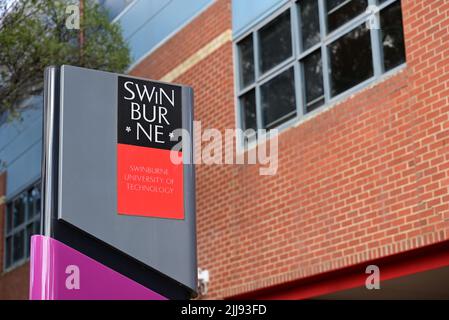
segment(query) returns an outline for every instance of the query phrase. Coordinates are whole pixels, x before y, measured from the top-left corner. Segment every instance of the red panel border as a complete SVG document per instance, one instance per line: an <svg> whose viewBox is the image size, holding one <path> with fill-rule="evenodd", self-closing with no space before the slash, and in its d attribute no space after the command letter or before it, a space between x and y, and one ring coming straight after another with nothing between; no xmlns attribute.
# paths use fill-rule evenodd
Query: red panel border
<svg viewBox="0 0 449 320"><path fill-rule="evenodd" d="M449 241L444 241L439 243L381 258L368 261L352 266L336 270L323 273L302 279L271 287L227 298L227 300L252 299L269 300L293 300L306 299L362 286L364 286L368 275L365 272L367 265L376 265L381 269L380 276L382 281L396 278L447 266L449 266Z"/></svg>

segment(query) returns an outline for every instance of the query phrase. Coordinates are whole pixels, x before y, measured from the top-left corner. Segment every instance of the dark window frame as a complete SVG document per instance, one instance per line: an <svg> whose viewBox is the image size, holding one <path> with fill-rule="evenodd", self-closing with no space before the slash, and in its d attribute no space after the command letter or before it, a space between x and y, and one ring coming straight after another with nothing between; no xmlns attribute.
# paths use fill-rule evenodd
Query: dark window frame
<svg viewBox="0 0 449 320"><path fill-rule="evenodd" d="M4 219L5 223L3 237L4 248L3 255L3 272L6 273L24 264L29 260L30 249L30 244L27 237L28 227L32 227L29 236L40 233L40 213L42 209L41 204L37 205L37 202L41 202L41 196L42 198L40 182L37 182L32 184L16 195L7 200L5 204L5 215ZM14 218L14 206L16 201L21 201L25 198L24 220L18 225L14 226L14 221L12 221L10 230L8 230L9 221ZM14 256L16 249L14 245L14 237L22 232L24 234L21 257L15 261ZM36 191L39 192L39 200L33 199L33 202L30 206L29 195ZM11 239L11 247L7 248L7 243L8 239ZM10 255L10 259L9 264L6 256Z"/></svg>

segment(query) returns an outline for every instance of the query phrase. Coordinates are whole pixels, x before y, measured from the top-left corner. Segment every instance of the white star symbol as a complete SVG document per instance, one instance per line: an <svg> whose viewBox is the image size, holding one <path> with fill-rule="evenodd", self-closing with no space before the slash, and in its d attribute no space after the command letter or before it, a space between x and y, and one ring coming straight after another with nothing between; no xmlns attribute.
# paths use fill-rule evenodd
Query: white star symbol
<svg viewBox="0 0 449 320"><path fill-rule="evenodd" d="M174 139L174 133L172 132L170 133L169 134L170 139Z"/></svg>
<svg viewBox="0 0 449 320"><path fill-rule="evenodd" d="M125 130L129 133L131 130L131 129L128 125Z"/></svg>

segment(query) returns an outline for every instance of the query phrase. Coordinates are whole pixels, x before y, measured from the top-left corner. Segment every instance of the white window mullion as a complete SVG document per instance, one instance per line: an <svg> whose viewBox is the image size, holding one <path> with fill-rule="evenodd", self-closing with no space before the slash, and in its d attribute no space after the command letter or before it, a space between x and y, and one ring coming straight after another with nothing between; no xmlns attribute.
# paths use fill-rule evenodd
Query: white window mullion
<svg viewBox="0 0 449 320"><path fill-rule="evenodd" d="M261 74L260 65L261 67L260 60L260 53L259 55L260 48L259 41L260 43L259 35L259 31L255 31L253 34L254 51L254 58L255 80L256 84L255 91L255 102L256 106L255 107L256 113L257 129L262 129L263 127L262 111L260 87L259 83L259 79Z"/></svg>
<svg viewBox="0 0 449 320"><path fill-rule="evenodd" d="M381 45L380 26L380 12L378 9L376 0L369 0L369 6L374 9L372 15L368 17L367 26L370 30L371 38L372 52L373 60L374 74L376 78L380 77L383 72L383 61ZM374 19L374 24L371 23L371 19Z"/></svg>
<svg viewBox="0 0 449 320"><path fill-rule="evenodd" d="M328 55L328 51L325 43L323 42L326 37L327 31L327 17L325 0L318 0L319 6L320 27L321 43L321 53L323 73L323 85L324 89L325 103L327 103L331 98L330 72L329 62Z"/></svg>

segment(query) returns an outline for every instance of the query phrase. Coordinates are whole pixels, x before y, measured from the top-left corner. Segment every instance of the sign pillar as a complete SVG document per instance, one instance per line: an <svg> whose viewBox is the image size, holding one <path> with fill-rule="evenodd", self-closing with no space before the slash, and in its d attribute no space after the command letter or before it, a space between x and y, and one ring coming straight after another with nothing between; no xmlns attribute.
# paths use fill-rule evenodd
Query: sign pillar
<svg viewBox="0 0 449 320"><path fill-rule="evenodd" d="M70 66L49 67L45 73L44 116L44 144L42 168L42 235L32 237L30 299L187 299L196 295L197 275L194 174L192 145L193 91L189 87ZM181 141L176 141L174 131L182 129L189 133L189 141L181 146ZM183 162L175 163L170 160L173 151Z"/></svg>

